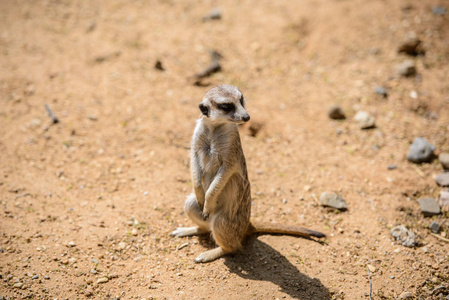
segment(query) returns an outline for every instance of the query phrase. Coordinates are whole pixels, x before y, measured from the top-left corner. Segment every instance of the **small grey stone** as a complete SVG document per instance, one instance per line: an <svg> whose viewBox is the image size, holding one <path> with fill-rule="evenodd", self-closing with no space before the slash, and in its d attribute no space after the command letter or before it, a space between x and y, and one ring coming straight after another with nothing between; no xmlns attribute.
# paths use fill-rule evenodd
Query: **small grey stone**
<svg viewBox="0 0 449 300"><path fill-rule="evenodd" d="M91 268L91 273L93 274L97 274L97 270L93 268Z"/></svg>
<svg viewBox="0 0 449 300"><path fill-rule="evenodd" d="M32 279L38 279L40 277L38 275L34 275L33 277L32 275Z"/></svg>
<svg viewBox="0 0 449 300"><path fill-rule="evenodd" d="M435 179L436 183L440 186L444 186L443 187L449 186L449 172L444 172L446 173L442 173L436 176Z"/></svg>
<svg viewBox="0 0 449 300"><path fill-rule="evenodd" d="M417 245L416 236L414 233L409 230L403 225L399 225L391 229L391 233L394 238L399 241L400 241L403 246L409 247L413 247Z"/></svg>
<svg viewBox="0 0 449 300"><path fill-rule="evenodd" d="M380 95L384 98L387 98L388 94L386 88L381 86L376 86L374 90L375 93Z"/></svg>
<svg viewBox="0 0 449 300"><path fill-rule="evenodd" d="M446 7L440 6L433 6L432 9L432 13L435 15L442 15L446 14L447 10Z"/></svg>
<svg viewBox="0 0 449 300"><path fill-rule="evenodd" d="M441 153L438 158L444 169L449 170L449 153Z"/></svg>
<svg viewBox="0 0 449 300"><path fill-rule="evenodd" d="M393 164L389 164L391 165L388 165L387 169L389 170L393 170L397 168L397 165Z"/></svg>
<svg viewBox="0 0 449 300"><path fill-rule="evenodd" d="M346 118L343 110L340 106L336 105L334 105L328 110L328 114L329 118L334 119L341 120Z"/></svg>
<svg viewBox="0 0 449 300"><path fill-rule="evenodd" d="M100 263L99 262L99 260L95 258L94 257L91 261L96 264Z"/></svg>
<svg viewBox="0 0 449 300"><path fill-rule="evenodd" d="M202 18L203 21L216 20L220 20L222 16L221 11L219 8L214 8L206 15Z"/></svg>
<svg viewBox="0 0 449 300"><path fill-rule="evenodd" d="M411 144L407 158L408 160L414 163L432 162L434 155L435 146L429 143L426 139L419 137L414 140L415 141Z"/></svg>
<svg viewBox="0 0 449 300"><path fill-rule="evenodd" d="M435 222L432 222L429 226L429 228L433 233L438 234L440 232L441 228L440 224L439 223L434 221Z"/></svg>
<svg viewBox="0 0 449 300"><path fill-rule="evenodd" d="M358 111L354 118L358 125L361 129L367 129L374 128L375 126L375 118L368 113L364 111Z"/></svg>
<svg viewBox="0 0 449 300"><path fill-rule="evenodd" d="M408 59L404 61L397 66L397 71L399 74L400 75L406 77L410 77L416 75L417 71L416 70L415 64L413 60Z"/></svg>
<svg viewBox="0 0 449 300"><path fill-rule="evenodd" d="M449 209L449 190L443 191L445 190L441 191L438 198L438 202L440 206L444 209Z"/></svg>
<svg viewBox="0 0 449 300"><path fill-rule="evenodd" d="M424 216L430 216L437 215L441 213L440 208L438 204L435 200L434 198L426 197L427 198L422 198L418 199L418 202L420 206L422 212Z"/></svg>
<svg viewBox="0 0 449 300"><path fill-rule="evenodd" d="M323 192L320 197L320 205L327 207L330 207L341 210L347 210L348 206L345 200L340 195L332 193L327 192Z"/></svg>
<svg viewBox="0 0 449 300"><path fill-rule="evenodd" d="M67 244L67 247L75 247L76 246L75 242L71 241Z"/></svg>

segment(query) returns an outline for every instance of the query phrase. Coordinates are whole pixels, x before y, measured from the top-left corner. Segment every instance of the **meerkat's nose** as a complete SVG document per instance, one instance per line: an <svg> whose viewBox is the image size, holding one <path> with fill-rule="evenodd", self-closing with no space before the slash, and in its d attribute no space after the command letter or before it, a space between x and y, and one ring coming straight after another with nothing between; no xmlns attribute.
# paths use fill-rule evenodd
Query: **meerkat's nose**
<svg viewBox="0 0 449 300"><path fill-rule="evenodd" d="M248 114L246 115L242 118L243 121L246 122L250 120L250 116Z"/></svg>

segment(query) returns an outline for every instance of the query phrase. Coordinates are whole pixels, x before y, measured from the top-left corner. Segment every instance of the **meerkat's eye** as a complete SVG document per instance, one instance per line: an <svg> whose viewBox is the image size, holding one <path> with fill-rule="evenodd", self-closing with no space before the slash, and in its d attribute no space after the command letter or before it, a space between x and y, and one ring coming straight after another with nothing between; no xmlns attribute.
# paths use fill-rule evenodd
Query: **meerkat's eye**
<svg viewBox="0 0 449 300"><path fill-rule="evenodd" d="M240 100L240 103L243 107L244 105L244 98L242 93Z"/></svg>
<svg viewBox="0 0 449 300"><path fill-rule="evenodd" d="M220 103L222 104L218 104L218 108L221 110L225 111L226 112L230 112L234 110L235 108L234 104L232 103Z"/></svg>

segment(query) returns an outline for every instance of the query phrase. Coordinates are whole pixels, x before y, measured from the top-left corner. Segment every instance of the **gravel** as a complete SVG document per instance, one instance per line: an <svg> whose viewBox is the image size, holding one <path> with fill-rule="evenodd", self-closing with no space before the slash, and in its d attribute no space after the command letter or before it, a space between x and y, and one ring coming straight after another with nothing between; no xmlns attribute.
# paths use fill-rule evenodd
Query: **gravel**
<svg viewBox="0 0 449 300"><path fill-rule="evenodd" d="M437 234L439 233L441 229L441 225L437 222L433 221L435 222L433 222L429 225L429 229L434 233Z"/></svg>
<svg viewBox="0 0 449 300"><path fill-rule="evenodd" d="M336 105L335 105L330 108L329 107L328 114L329 118L339 120L344 119L346 118L343 110L340 106Z"/></svg>
<svg viewBox="0 0 449 300"><path fill-rule="evenodd" d="M381 86L376 86L374 90L375 93L380 95L384 98L387 98L388 95L387 90L385 87Z"/></svg>
<svg viewBox="0 0 449 300"><path fill-rule="evenodd" d="M320 205L324 206L325 207L329 207L341 210L347 210L348 206L345 200L340 195L332 193L327 192L323 192L320 197Z"/></svg>
<svg viewBox="0 0 449 300"><path fill-rule="evenodd" d="M372 116L367 112L363 111L358 111L354 118L358 125L361 129L367 129L374 128L375 126L375 118Z"/></svg>
<svg viewBox="0 0 449 300"><path fill-rule="evenodd" d="M409 153L407 154L407 158L410 162L417 163L430 162L434 159L434 154L435 146L429 143L426 139L419 137L414 140L409 149Z"/></svg>
<svg viewBox="0 0 449 300"><path fill-rule="evenodd" d="M435 179L436 183L440 186L444 186L443 187L449 186L449 172L444 172L446 173L442 173L436 176Z"/></svg>
<svg viewBox="0 0 449 300"><path fill-rule="evenodd" d="M397 66L397 70L398 74L404 77L410 77L416 75L417 72L414 61L409 59L408 59L404 61Z"/></svg>
<svg viewBox="0 0 449 300"><path fill-rule="evenodd" d="M438 158L440 162L444 169L449 170L449 153L441 153Z"/></svg>
<svg viewBox="0 0 449 300"><path fill-rule="evenodd" d="M420 206L421 210L424 216L430 216L437 215L441 213L440 208L438 204L435 200L434 198L426 197L427 198L422 198L418 199L418 202Z"/></svg>

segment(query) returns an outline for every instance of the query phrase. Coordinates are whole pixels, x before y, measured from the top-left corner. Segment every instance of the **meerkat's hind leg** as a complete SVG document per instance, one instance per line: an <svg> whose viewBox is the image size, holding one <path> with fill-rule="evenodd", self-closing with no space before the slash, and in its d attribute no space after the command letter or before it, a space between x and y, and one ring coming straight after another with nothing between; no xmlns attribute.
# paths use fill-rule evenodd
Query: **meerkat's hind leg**
<svg viewBox="0 0 449 300"><path fill-rule="evenodd" d="M205 263L213 261L229 253L222 249L224 248L218 247L216 248L202 253L194 260L196 264L197 263Z"/></svg>
<svg viewBox="0 0 449 300"><path fill-rule="evenodd" d="M188 236L199 235L204 234L208 232L208 230L196 226L194 227L179 227L170 234L171 236L182 237Z"/></svg>

